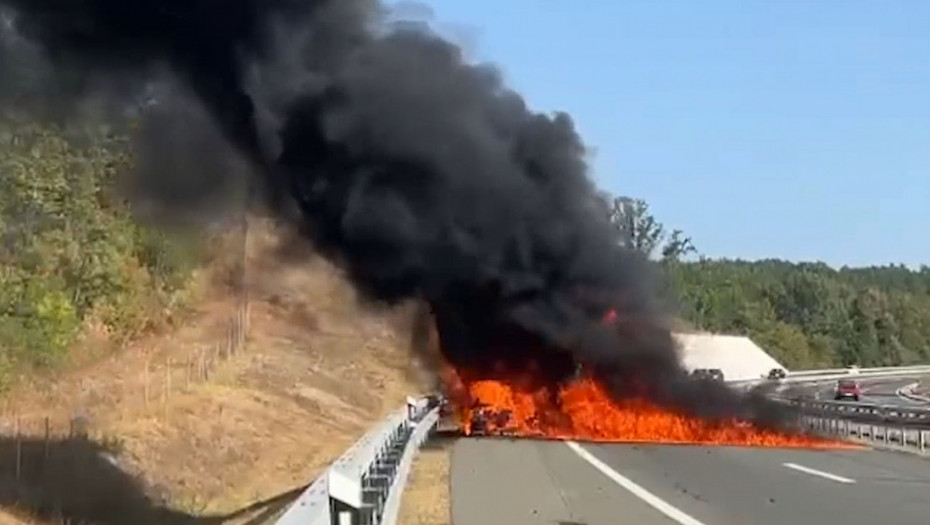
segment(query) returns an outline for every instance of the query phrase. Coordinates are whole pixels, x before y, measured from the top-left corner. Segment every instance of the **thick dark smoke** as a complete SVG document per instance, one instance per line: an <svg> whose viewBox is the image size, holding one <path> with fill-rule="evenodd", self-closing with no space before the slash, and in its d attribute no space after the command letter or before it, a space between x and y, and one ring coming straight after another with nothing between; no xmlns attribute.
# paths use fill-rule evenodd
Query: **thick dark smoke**
<svg viewBox="0 0 930 525"><path fill-rule="evenodd" d="M678 363L673 340L653 299L649 264L619 247L588 174L584 147L569 116L532 113L519 95L506 88L495 68L467 64L459 49L417 24L390 23L387 10L370 0L0 0L9 15L0 62L4 100L23 110L38 100L22 92L39 73L58 82L42 91L41 107L66 107L92 97L123 109L154 101L142 114L137 177L141 186L167 203L189 207L208 200L231 178L245 180L284 216L296 218L307 239L319 250L345 267L355 284L371 298L392 303L413 297L428 301L437 319L445 354L455 363L490 369L490 362L508 361L518 367L533 356L543 363L545 380L562 381L581 361L594 370L620 394L644 391L662 403L712 418L766 408L760 403L749 403L722 387L688 380ZM619 312L619 321L607 329L600 320L611 307Z"/></svg>

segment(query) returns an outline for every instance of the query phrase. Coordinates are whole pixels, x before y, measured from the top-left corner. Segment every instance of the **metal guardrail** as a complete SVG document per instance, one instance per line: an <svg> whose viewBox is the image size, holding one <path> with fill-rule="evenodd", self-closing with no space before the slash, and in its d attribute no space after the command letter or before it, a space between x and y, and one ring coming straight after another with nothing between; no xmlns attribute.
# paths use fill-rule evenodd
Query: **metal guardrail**
<svg viewBox="0 0 930 525"><path fill-rule="evenodd" d="M838 401L826 401L798 398L787 398L773 395L773 398L799 408L806 415L848 420L866 420L905 426L910 428L921 427L930 428L930 408L901 406L897 405L883 405L864 403L854 403Z"/></svg>
<svg viewBox="0 0 930 525"><path fill-rule="evenodd" d="M930 398L926 395L916 393L916 390L920 385L919 381L900 388L894 393L899 396L912 401L923 403L930 404Z"/></svg>
<svg viewBox="0 0 930 525"><path fill-rule="evenodd" d="M909 366L887 367L878 367L851 369L846 368L788 371L788 377L803 377L829 375L835 375L876 374L892 373L896 372L905 373L930 373L930 365L913 365Z"/></svg>
<svg viewBox="0 0 930 525"><path fill-rule="evenodd" d="M814 371L797 376L793 372L783 379L769 379L765 378L728 381L726 382L735 388L745 389L764 384L777 384L781 385L799 383L815 383L823 381L829 381L846 378L869 378L915 376L925 374L930 375L930 366L922 366L912 367L896 367L869 369L861 369L857 374L852 374L846 369Z"/></svg>
<svg viewBox="0 0 930 525"><path fill-rule="evenodd" d="M439 416L438 398L408 399L407 405L403 410L393 413L357 442L318 477L276 521L274 525L393 525L396 521L400 506L400 501L415 454L436 426Z"/></svg>
<svg viewBox="0 0 930 525"><path fill-rule="evenodd" d="M889 448L926 455L930 452L930 430L889 424L879 424L853 421L840 418L806 415L801 418L801 424L809 430L818 434L838 437L842 439L864 443L883 448Z"/></svg>
<svg viewBox="0 0 930 525"><path fill-rule="evenodd" d="M893 377L930 374L930 366L922 366L920 367L910 367L875 369L862 369L857 373L851 373L847 371L837 372L829 371L816 374L807 374L799 376L791 373L785 378L780 381L792 383L793 382L807 382L842 378L857 377L869 378L874 377Z"/></svg>

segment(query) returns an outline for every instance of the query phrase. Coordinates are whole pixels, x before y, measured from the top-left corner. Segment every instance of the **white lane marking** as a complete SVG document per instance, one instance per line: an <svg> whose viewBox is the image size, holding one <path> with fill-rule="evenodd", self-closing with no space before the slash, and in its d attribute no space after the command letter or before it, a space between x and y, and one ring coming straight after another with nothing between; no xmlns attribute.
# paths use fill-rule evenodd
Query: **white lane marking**
<svg viewBox="0 0 930 525"><path fill-rule="evenodd" d="M601 461L574 441L565 442L575 453L613 481L672 520L681 525L704 525L704 524L656 496L631 480L623 476Z"/></svg>
<svg viewBox="0 0 930 525"><path fill-rule="evenodd" d="M850 484L856 483L856 481L852 479L817 470L793 463L783 463L783 466L795 470L841 483Z"/></svg>

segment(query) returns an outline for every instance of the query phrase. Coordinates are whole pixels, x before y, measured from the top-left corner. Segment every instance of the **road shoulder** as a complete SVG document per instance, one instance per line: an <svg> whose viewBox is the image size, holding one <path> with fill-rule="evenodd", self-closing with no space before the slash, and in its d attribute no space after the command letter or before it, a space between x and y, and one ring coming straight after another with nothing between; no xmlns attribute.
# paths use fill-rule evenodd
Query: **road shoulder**
<svg viewBox="0 0 930 525"><path fill-rule="evenodd" d="M457 442L453 451L452 476L452 517L455 525L551 525L555 523L583 523L587 525L615 525L620 522L648 525L668 525L668 520L663 515L622 488L585 461L562 442L525 440L487 439L468 439Z"/></svg>
<svg viewBox="0 0 930 525"><path fill-rule="evenodd" d="M432 438L420 451L414 460L406 488L402 496L399 525L449 525L451 521L451 488L450 483L451 455L454 444L453 438Z"/></svg>

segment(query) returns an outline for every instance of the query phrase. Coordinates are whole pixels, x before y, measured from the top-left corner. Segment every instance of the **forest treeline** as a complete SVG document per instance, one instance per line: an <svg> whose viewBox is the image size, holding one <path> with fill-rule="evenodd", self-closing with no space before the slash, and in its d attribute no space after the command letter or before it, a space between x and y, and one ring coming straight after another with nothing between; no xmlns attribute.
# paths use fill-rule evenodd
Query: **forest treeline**
<svg viewBox="0 0 930 525"><path fill-rule="evenodd" d="M621 242L655 260L661 267L668 297L674 301L679 315L696 329L749 336L791 369L842 365L879 366L910 364L930 361L930 267L910 269L902 265L836 269L819 262L792 262L777 260L746 261L700 257L690 239L679 230L669 231L651 214L647 203L636 199L609 197L607 203Z"/></svg>

